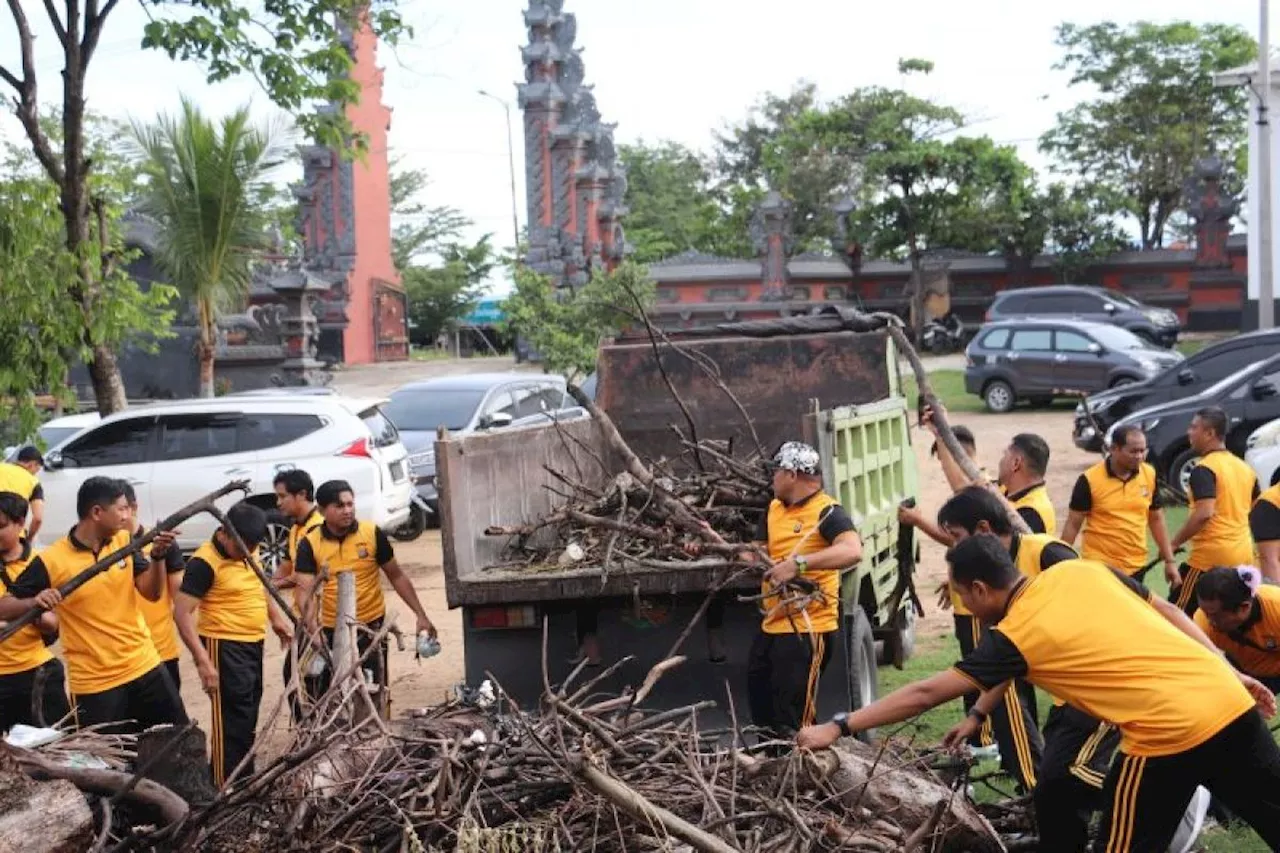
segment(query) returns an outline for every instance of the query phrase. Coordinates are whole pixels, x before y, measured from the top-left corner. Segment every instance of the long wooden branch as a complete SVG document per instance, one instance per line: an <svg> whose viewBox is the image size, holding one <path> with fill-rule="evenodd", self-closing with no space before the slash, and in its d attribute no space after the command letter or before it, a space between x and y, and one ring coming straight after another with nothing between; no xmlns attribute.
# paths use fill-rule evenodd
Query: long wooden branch
<svg viewBox="0 0 1280 853"><path fill-rule="evenodd" d="M222 516L214 501L235 491L248 492L248 480L240 480L232 482L177 511L161 521L153 528L123 547L102 558L57 588L61 596L65 599L99 574L142 551L153 541L160 532L172 530L190 518L203 512L208 512L216 517ZM0 633L0 642L4 642L24 627L33 623L45 612L43 608L33 607L16 619L8 623Z"/></svg>
<svg viewBox="0 0 1280 853"><path fill-rule="evenodd" d="M68 781L83 791L109 797L121 796L122 800L154 809L167 827L186 819L189 812L189 805L172 791L148 779L135 780L131 774L118 770L73 767L52 763L31 750L12 748L15 758L28 774L38 779L59 779Z"/></svg>
<svg viewBox="0 0 1280 853"><path fill-rule="evenodd" d="M65 48L67 40L67 31L57 10L54 6L52 0L43 0L43 5L51 25L60 43Z"/></svg>

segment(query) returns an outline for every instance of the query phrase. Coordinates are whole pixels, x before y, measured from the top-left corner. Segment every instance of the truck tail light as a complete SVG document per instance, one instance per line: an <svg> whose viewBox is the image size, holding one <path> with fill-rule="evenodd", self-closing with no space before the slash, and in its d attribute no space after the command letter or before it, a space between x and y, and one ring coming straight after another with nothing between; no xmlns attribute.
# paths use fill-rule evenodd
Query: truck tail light
<svg viewBox="0 0 1280 853"><path fill-rule="evenodd" d="M337 456L356 458L364 458L373 459L372 455L370 451L368 438L360 438L337 452Z"/></svg>
<svg viewBox="0 0 1280 853"><path fill-rule="evenodd" d="M516 605L514 606L501 606L479 607L470 610L471 624L473 628L480 629L532 628L538 625L537 609L531 605Z"/></svg>

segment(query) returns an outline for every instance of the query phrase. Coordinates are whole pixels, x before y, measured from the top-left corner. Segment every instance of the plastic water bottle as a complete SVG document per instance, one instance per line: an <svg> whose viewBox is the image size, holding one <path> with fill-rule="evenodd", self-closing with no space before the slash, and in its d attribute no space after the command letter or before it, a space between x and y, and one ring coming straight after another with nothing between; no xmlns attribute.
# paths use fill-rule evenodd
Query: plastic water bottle
<svg viewBox="0 0 1280 853"><path fill-rule="evenodd" d="M421 658L429 658L438 654L441 650L441 646L437 638L433 637L426 631L420 631L417 637L417 655Z"/></svg>

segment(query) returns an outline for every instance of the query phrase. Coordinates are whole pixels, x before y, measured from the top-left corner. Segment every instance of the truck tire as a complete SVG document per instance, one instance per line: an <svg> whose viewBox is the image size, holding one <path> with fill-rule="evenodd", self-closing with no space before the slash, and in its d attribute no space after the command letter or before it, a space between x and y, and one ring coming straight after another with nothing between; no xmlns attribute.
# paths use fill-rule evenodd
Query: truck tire
<svg viewBox="0 0 1280 853"><path fill-rule="evenodd" d="M856 607L851 615L846 616L843 634L845 638L848 667L846 674L850 710L857 710L878 699L878 679L875 644L870 623L861 607ZM870 743L874 739L875 730L857 732L857 739Z"/></svg>
<svg viewBox="0 0 1280 853"><path fill-rule="evenodd" d="M883 645L883 651L879 664L892 666L901 671L906 661L913 657L915 641L915 611L909 601L894 617L890 633L886 635Z"/></svg>

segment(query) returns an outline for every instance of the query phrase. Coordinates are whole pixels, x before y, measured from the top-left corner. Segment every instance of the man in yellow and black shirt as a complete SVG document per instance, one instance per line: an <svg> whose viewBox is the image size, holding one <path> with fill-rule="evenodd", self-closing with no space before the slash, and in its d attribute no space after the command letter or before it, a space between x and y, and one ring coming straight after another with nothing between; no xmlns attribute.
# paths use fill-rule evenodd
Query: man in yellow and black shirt
<svg viewBox="0 0 1280 853"><path fill-rule="evenodd" d="M1087 469L1077 480L1071 494L1068 520L1062 531L1062 540L1073 544L1083 525L1082 556L1102 562L1142 581L1147 564L1148 548L1147 531L1150 530L1169 577L1176 578L1176 568L1162 509L1155 470L1145 462L1148 441L1138 425L1126 425L1115 428L1108 457Z"/></svg>
<svg viewBox="0 0 1280 853"><path fill-rule="evenodd" d="M57 611L72 700L78 725L119 724L117 728L143 729L164 723L181 724L188 721L175 685L160 660L136 601L139 595L153 601L159 598L166 574L163 555L175 540L172 530L161 533L152 541L150 565L140 554L125 559L90 580L64 600L57 588L111 553L125 549L131 541L131 515L122 481L97 476L84 480L77 494L78 523L67 535L39 553L12 584L8 595L0 599L0 619L14 619L34 606Z"/></svg>
<svg viewBox="0 0 1280 853"><path fill-rule="evenodd" d="M802 603L786 603L777 595L766 595L762 604L764 619L749 651L747 677L749 707L754 724L784 737L815 719L818 681L830 658L840 624L840 575L861 559L861 543L850 515L822 488L820 457L815 449L798 441L783 444L773 460L773 497L755 537L766 550L773 564L766 574L762 591L772 594L780 584L800 578L816 590Z"/></svg>
<svg viewBox="0 0 1280 853"><path fill-rule="evenodd" d="M1191 509L1182 527L1173 537L1171 548L1175 552L1185 543L1190 543L1190 553L1178 576L1170 579L1170 599L1190 615L1196 608L1196 583L1201 573L1215 567L1251 564L1255 555L1249 524L1250 511L1259 495L1257 478L1251 467L1228 451L1224 444L1228 423L1227 415L1220 407L1209 407L1196 412L1187 431L1191 447L1201 455L1189 478L1188 498Z"/></svg>
<svg viewBox="0 0 1280 853"><path fill-rule="evenodd" d="M1057 530L1056 516L1045 485L1045 477L1050 457L1050 450L1046 441L1040 436L1029 433L1022 433L1014 436L1002 455L998 467L998 483L1004 495L1033 533L1052 533Z"/></svg>
<svg viewBox="0 0 1280 853"><path fill-rule="evenodd" d="M298 599L294 569L299 544L306 535L324 523L324 519L315 503L313 480L306 471L294 468L278 472L273 481L278 511L290 522L286 557L278 566L274 575L277 587L281 589L294 588L294 607L296 612L302 612L302 602ZM315 698L323 685L320 679L306 674L313 658L318 652L311 647L308 632L300 631L295 638L297 659L303 676L299 688L304 696ZM302 710L298 694L290 691L291 713L296 723L301 717ZM287 687L291 680L293 655L285 654L282 676Z"/></svg>
<svg viewBox="0 0 1280 853"><path fill-rule="evenodd" d="M175 541L162 555L167 575L159 600L151 601L139 595L138 606L145 620L155 648L175 685L181 691L181 681L179 660L180 654L178 635L174 618L174 603L182 578L184 563L182 553ZM124 484L126 497L130 508L134 539L142 537L146 530L139 520L139 506L134 488L126 480Z"/></svg>
<svg viewBox="0 0 1280 853"><path fill-rule="evenodd" d="M977 649L951 669L905 687L871 705L801 732L797 743L810 749L827 746L842 734L906 720L976 687L988 691L1021 676L1093 716L1114 725L1121 731L1121 759L1114 763L1106 783L1106 809L1096 849L1111 853L1161 853L1167 849L1196 786L1203 785L1258 832L1273 850L1280 846L1280 752L1256 709L1274 714L1276 698L1258 681L1233 670L1205 635L1177 607L1159 599L1123 573L1091 560L1066 561L1030 580L1021 575L997 538L979 535L960 543L949 554L951 581L959 586L969 608L994 626ZM1044 832L1041 827L1040 850L1052 853L1083 850L1084 841ZM959 742L973 726L970 722L948 734L948 743Z"/></svg>
<svg viewBox="0 0 1280 853"><path fill-rule="evenodd" d="M1194 621L1239 670L1259 680L1274 692L1280 688L1280 586L1263 583L1261 573L1252 566L1216 568L1202 574L1197 589L1199 607L1194 616Z"/></svg>
<svg viewBox="0 0 1280 853"><path fill-rule="evenodd" d="M57 617L52 613L44 613L37 624L26 627L0 645L0 736L15 725L52 726L70 714L70 708L66 695L62 663L49 651L45 638L57 635ZM32 550L24 532L29 502L15 493L0 491L0 592L6 592L32 559Z"/></svg>
<svg viewBox="0 0 1280 853"><path fill-rule="evenodd" d="M1271 583L1280 584L1280 482L1260 494L1250 511L1249 520L1250 529L1258 554L1259 565L1265 579Z"/></svg>
<svg viewBox="0 0 1280 853"><path fill-rule="evenodd" d="M1036 696L1030 683L1020 679L991 710L988 718L984 715L982 730L990 731L1000 748L1001 766L1026 790L1053 792L1059 783L1068 782L1069 770L1077 755L1061 740L1054 746L1049 767L1044 767L1044 754L1050 750L1039 729ZM994 535L1005 545L1019 570L1027 577L1033 577L1061 562L1079 557L1071 547L1047 534L1021 534L1014 531L1002 502L988 487L971 485L959 491L939 509L937 525L951 543L958 543L972 536L985 533ZM960 640L961 655L968 654L980 643L988 628L973 616L974 636ZM1066 733L1057 715L1051 715L1047 728L1060 734ZM971 713L977 699L974 695L966 706L966 714ZM1047 786L1043 777L1047 771L1049 775Z"/></svg>
<svg viewBox="0 0 1280 853"><path fill-rule="evenodd" d="M222 528L188 560L174 610L180 633L195 662L204 689L211 699L211 767L214 784L221 787L253 748L263 687L263 645L269 620L284 646L292 639L289 625L268 607L268 595L231 534ZM228 509L227 520L249 549L256 549L266 535L267 519L263 510L242 501ZM253 773L252 761L243 772L246 776ZM192 615L199 608L198 622Z"/></svg>
<svg viewBox="0 0 1280 853"><path fill-rule="evenodd" d="M9 492L17 494L29 502L30 523L27 527L27 539L33 542L43 523L44 494L38 476L43 467L43 456L36 447L28 445L19 450L12 463L0 463L0 492Z"/></svg>
<svg viewBox="0 0 1280 853"><path fill-rule="evenodd" d="M324 568L330 578L324 586L318 622L324 627L326 642L331 644L336 623L337 574L352 571L355 580L357 621L374 634L381 628L385 614L385 603L381 587L383 574L416 618L416 631L436 637L436 630L421 604L411 581L397 563L392 545L384 532L373 523L358 521L355 515L355 495L350 484L339 479L321 484L315 495L325 522L308 533L300 540L294 565L300 599L304 602L302 619L310 628L317 620L311 594L316 575ZM361 632L356 647L376 685L388 685L387 641L383 639L379 652L364 659L372 638L369 633ZM331 674L327 669L321 687L326 691Z"/></svg>

